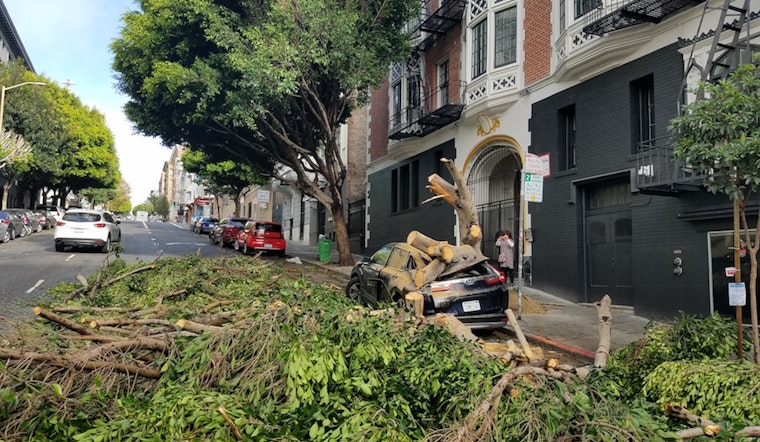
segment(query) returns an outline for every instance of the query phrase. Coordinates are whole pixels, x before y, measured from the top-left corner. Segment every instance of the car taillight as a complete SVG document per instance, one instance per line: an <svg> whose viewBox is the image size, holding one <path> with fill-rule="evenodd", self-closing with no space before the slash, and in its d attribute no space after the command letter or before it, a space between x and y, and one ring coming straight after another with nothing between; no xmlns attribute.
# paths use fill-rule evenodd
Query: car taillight
<svg viewBox="0 0 760 442"><path fill-rule="evenodd" d="M58 221L56 224L56 226L61 226L65 225L65 222L61 221Z"/></svg>
<svg viewBox="0 0 760 442"><path fill-rule="evenodd" d="M501 283L502 284L506 283L506 276L504 272L500 270L489 264L486 264L496 273L495 276L489 278L484 281L486 284L490 286Z"/></svg>
<svg viewBox="0 0 760 442"><path fill-rule="evenodd" d="M10 221L6 219L2 219L1 221L0 219L0 223L7 225L11 224L10 223Z"/></svg>
<svg viewBox="0 0 760 442"><path fill-rule="evenodd" d="M94 224L94 227L98 228L102 228L106 227L106 224L104 223L98 223Z"/></svg>
<svg viewBox="0 0 760 442"><path fill-rule="evenodd" d="M443 282L439 282L437 283L432 283L430 287L432 292L441 292L450 290L453 286L454 284L449 282L447 283Z"/></svg>

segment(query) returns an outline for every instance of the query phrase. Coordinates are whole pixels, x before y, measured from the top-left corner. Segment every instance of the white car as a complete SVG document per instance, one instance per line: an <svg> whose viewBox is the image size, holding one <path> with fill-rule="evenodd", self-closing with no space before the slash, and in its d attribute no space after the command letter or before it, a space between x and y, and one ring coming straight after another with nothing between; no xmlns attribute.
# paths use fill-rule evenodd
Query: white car
<svg viewBox="0 0 760 442"><path fill-rule="evenodd" d="M110 251L112 243L121 241L120 221L116 220L110 212L97 210L83 209L70 209L64 213L61 219L56 224L54 235L55 250L59 252L64 251L66 246L75 248L84 247L98 248L106 254Z"/></svg>

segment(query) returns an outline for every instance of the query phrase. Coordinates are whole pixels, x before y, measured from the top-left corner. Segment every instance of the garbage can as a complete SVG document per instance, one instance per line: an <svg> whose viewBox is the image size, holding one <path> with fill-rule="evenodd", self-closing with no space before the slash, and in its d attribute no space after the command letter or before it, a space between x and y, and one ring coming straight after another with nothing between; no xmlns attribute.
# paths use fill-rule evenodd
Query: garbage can
<svg viewBox="0 0 760 442"><path fill-rule="evenodd" d="M328 238L324 237L320 237L318 241L318 248L319 260L326 263L330 261L331 254L332 240Z"/></svg>

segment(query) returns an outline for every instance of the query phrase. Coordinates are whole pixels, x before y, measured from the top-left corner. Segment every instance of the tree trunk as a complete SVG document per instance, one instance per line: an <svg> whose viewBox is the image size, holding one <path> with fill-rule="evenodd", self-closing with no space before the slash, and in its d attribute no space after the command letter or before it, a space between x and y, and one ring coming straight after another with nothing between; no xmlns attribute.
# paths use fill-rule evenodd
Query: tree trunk
<svg viewBox="0 0 760 442"><path fill-rule="evenodd" d="M351 266L355 263L350 248L348 233L348 229L343 209L342 198L338 197L333 199L334 203L330 205L331 213L333 220L333 226L336 246L339 257L339 266Z"/></svg>
<svg viewBox="0 0 760 442"><path fill-rule="evenodd" d="M7 203L9 190L11 183L9 180L6 180L2 188L2 203L0 209L5 210L7 207Z"/></svg>

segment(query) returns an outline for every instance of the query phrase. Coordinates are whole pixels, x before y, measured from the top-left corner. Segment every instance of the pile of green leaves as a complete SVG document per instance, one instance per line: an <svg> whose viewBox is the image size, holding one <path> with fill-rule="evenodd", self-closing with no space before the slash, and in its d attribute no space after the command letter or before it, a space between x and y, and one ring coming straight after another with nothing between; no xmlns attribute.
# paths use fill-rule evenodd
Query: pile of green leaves
<svg viewBox="0 0 760 442"><path fill-rule="evenodd" d="M0 438L7 440L154 441L176 440L381 441L451 440L510 366L481 352L474 343L463 343L441 327L413 322L401 314L371 315L333 288L315 284L275 262L240 256L229 259L204 259L194 256L181 259L160 258L152 269L134 272L144 264L128 265L118 259L89 280L104 286L68 303L84 306L153 308L161 296L164 319L198 318L213 301L225 301L225 308L239 314L219 332L174 337L172 351L144 362L161 368L162 376L157 380L98 370L68 370L6 360L0 367ZM624 349L610 373L597 372L590 381L563 382L538 376L515 379L515 395L503 396L495 413L482 421L487 440L508 441L554 440L567 435L585 441L672 440L680 424L666 420L658 406L661 398L677 396L676 390L661 391L647 378L647 398L640 393L626 396L619 392L632 389L618 368L632 351ZM60 338L60 328L42 320L24 325L15 343L29 351L64 352L83 344ZM60 306L78 286L63 283L49 293ZM672 378L679 369L664 368ZM75 321L88 315L82 313L71 318ZM692 398L699 398L699 391L691 390Z"/></svg>

